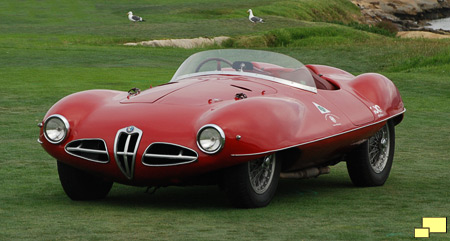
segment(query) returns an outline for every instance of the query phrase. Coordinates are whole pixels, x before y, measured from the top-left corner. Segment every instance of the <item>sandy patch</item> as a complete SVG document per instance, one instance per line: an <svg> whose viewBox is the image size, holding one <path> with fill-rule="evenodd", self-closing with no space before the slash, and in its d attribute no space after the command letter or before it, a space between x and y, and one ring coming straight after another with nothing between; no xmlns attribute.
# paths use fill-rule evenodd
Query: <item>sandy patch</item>
<svg viewBox="0 0 450 241"><path fill-rule="evenodd" d="M401 31L397 33L397 37L398 36L402 38L422 38L439 39L450 38L450 35L446 35L440 34L424 31Z"/></svg>
<svg viewBox="0 0 450 241"><path fill-rule="evenodd" d="M145 41L134 43L126 43L123 45L130 46L136 46L138 45L154 47L173 47L189 49L192 48L199 48L209 46L217 45L221 45L223 41L224 41L230 38L231 37L222 36L218 36L220 37L208 38L204 38L202 37L190 39L179 39L157 40Z"/></svg>

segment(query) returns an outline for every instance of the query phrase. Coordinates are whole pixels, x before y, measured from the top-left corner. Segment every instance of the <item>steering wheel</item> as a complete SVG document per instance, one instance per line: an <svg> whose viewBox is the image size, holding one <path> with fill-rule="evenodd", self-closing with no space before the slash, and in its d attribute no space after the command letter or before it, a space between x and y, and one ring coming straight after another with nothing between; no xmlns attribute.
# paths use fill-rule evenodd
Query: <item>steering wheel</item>
<svg viewBox="0 0 450 241"><path fill-rule="evenodd" d="M211 57L213 58L210 58L206 59L199 64L195 70L195 72L199 72L200 68L205 64L208 62L213 61L217 61L217 70L220 71L221 69L220 61L221 62L228 64L231 68L233 64L229 61L225 59L221 58Z"/></svg>

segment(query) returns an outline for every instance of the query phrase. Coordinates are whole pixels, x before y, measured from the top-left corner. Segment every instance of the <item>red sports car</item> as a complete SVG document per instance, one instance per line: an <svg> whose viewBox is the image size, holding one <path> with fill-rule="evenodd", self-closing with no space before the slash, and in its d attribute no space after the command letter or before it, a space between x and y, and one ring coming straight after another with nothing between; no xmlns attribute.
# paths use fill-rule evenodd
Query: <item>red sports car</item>
<svg viewBox="0 0 450 241"><path fill-rule="evenodd" d="M134 87L129 92L108 90L89 90L70 95L57 102L48 112L42 120L39 141L45 150L56 159L61 183L67 195L74 200L100 199L106 196L114 182L138 186L158 187L171 185L218 184L223 188L234 206L246 208L262 207L268 205L274 196L280 178L308 178L329 172L329 166L345 160L351 180L357 186L382 186L388 177L393 160L395 140L394 127L402 121L405 110L400 94L394 84L384 76L372 73L356 76L336 68L320 65L304 65L295 59L281 54L266 51L221 49L197 53L188 58L179 68L169 83L142 91Z"/></svg>

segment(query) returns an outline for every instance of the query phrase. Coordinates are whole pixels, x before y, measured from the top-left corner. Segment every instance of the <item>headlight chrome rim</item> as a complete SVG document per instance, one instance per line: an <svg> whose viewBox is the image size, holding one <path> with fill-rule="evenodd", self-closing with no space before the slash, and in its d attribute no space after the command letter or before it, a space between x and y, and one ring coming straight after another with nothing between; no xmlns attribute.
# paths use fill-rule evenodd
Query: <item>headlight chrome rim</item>
<svg viewBox="0 0 450 241"><path fill-rule="evenodd" d="M208 124L203 126L199 129L199 130L197 134L197 144L200 150L208 154L215 154L221 151L223 148L225 144L225 134L223 130L217 125L213 124ZM209 150L203 147L200 142L201 141L200 138L202 133L206 130L207 130L210 129L217 131L217 132L219 135L217 140L219 145L218 147L213 149L214 150Z"/></svg>
<svg viewBox="0 0 450 241"><path fill-rule="evenodd" d="M44 121L43 131L44 135L47 141L53 144L58 144L64 141L68 135L70 127L69 123L65 117L61 115L57 114L55 114L50 116ZM48 136L47 129L48 123L53 119L57 119L61 121L63 125L63 136L57 139L53 139Z"/></svg>

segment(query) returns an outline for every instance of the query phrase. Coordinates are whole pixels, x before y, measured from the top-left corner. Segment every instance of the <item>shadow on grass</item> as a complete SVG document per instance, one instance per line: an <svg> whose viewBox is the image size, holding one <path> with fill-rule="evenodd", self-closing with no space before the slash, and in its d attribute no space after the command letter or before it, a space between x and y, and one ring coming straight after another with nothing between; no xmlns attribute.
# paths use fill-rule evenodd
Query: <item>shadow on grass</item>
<svg viewBox="0 0 450 241"><path fill-rule="evenodd" d="M129 187L115 184L117 188L113 189L106 199L100 201L105 204L109 204L117 206L130 207L139 207L163 209L197 209L220 208L226 208L231 207L227 200L224 192L221 192L217 186L206 186L172 187L160 188L154 193L150 193L146 192L146 188Z"/></svg>
<svg viewBox="0 0 450 241"><path fill-rule="evenodd" d="M94 201L103 205L108 205L132 208L140 207L152 209L152 208L159 209L229 209L233 208L227 198L226 194L217 186L195 186L179 187L173 186L159 189L154 193L146 192L146 188L133 187L117 184L116 183L112 190L105 200ZM349 180L337 177L329 177L325 178L318 178L303 180L281 179L277 191L274 198L277 203L282 203L286 200L300 198L321 198L316 196L325 194L326 196L340 193L346 190L350 190L354 187Z"/></svg>
<svg viewBox="0 0 450 241"><path fill-rule="evenodd" d="M291 196L297 193L302 193L300 192L309 193L330 193L337 192L343 189L343 190L354 188L354 187L350 181L345 179L339 178L333 178L335 177L330 178L318 177L319 178L305 179L304 180L288 179L281 180L277 192L276 196Z"/></svg>

